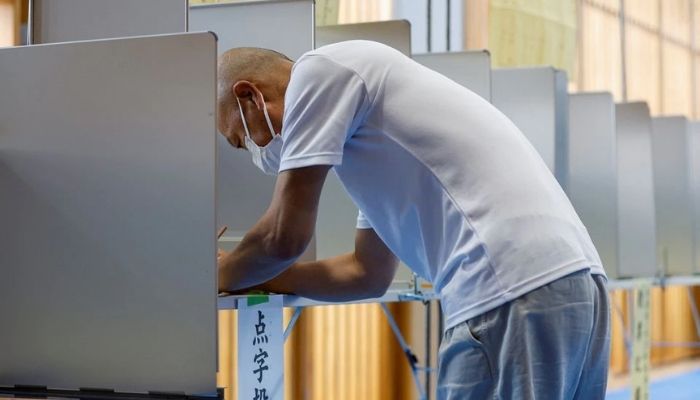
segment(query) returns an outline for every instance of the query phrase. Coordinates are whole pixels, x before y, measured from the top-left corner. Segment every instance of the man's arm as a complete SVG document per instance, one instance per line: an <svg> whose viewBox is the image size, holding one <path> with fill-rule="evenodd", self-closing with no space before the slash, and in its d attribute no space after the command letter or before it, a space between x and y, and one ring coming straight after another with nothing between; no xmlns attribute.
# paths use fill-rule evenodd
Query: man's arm
<svg viewBox="0 0 700 400"><path fill-rule="evenodd" d="M257 288L276 293L294 294L322 301L347 301L381 296L385 293L394 277L398 262L394 255L377 235L373 229L357 229L354 252L323 260L309 262L297 263L270 281Z"/></svg>
<svg viewBox="0 0 700 400"><path fill-rule="evenodd" d="M330 165L306 167L284 171L278 176L272 200L268 210L246 235L234 251L219 260L219 291L231 292L254 286L267 281L278 275L291 265L303 253L311 239L314 231L320 194Z"/></svg>

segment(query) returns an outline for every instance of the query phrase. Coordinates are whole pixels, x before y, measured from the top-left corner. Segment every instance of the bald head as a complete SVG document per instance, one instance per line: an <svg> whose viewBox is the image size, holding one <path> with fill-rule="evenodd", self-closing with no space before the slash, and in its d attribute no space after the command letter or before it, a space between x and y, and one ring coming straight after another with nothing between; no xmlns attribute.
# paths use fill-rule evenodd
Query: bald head
<svg viewBox="0 0 700 400"><path fill-rule="evenodd" d="M293 62L283 54L271 50L258 48L244 47L228 50L219 57L218 64L218 83L217 94L219 131L226 136L231 144L237 147L242 147L242 142L240 129L238 106L236 99L240 99L243 110L248 114L249 123L255 126L261 114L255 113L255 109L262 110L265 103L273 120L280 120L272 125L280 126L284 102L284 96L290 77ZM265 135L261 136L260 141L265 141Z"/></svg>
<svg viewBox="0 0 700 400"><path fill-rule="evenodd" d="M284 55L278 52L260 48L242 47L228 50L219 57L218 64L218 97L220 101L225 99L232 95L231 89L234 84L239 81L247 81L258 84L275 83L277 77L292 61Z"/></svg>

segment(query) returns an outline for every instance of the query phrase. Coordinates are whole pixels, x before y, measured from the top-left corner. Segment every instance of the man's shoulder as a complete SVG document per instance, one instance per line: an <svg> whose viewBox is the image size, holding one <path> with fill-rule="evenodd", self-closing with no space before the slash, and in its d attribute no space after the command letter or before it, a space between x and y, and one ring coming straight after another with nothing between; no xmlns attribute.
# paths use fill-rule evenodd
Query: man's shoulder
<svg viewBox="0 0 700 400"><path fill-rule="evenodd" d="M391 47L385 45L378 42L367 40L349 40L347 41L342 41L321 46L307 53L315 53L331 55L335 53L360 52L366 51L372 49L378 50L385 49L391 50Z"/></svg>
<svg viewBox="0 0 700 400"><path fill-rule="evenodd" d="M350 65L354 62L371 63L371 61L380 59L384 55L389 56L398 51L386 45L377 42L365 40L349 40L326 45L310 51L303 54L300 60L308 57L319 56L325 57L341 65Z"/></svg>
<svg viewBox="0 0 700 400"><path fill-rule="evenodd" d="M314 78L325 77L329 79L333 77L344 76L348 74L359 74L358 70L369 67L366 62L362 61L361 43L353 43L362 41L347 41L323 46L305 53L296 61L292 71L292 80L297 75L303 75L307 78Z"/></svg>

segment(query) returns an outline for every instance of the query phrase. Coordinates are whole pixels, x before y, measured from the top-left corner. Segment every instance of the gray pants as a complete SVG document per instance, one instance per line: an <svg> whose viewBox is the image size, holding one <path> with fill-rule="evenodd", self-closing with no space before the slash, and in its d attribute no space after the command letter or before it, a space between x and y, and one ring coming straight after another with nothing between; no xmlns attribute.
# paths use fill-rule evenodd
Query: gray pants
<svg viewBox="0 0 700 400"><path fill-rule="evenodd" d="M492 399L540 399L544 400L577 399L587 400L604 399L607 382L610 326L609 302L603 276L591 274L585 270L567 276L535 290L511 302L462 323L446 331L439 351L438 400Z"/></svg>

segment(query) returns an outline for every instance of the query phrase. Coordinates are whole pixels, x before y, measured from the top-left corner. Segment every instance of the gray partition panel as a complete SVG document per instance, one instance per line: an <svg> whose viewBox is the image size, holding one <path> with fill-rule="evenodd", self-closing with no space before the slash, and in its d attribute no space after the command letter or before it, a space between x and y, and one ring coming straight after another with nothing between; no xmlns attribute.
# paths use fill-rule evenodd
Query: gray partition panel
<svg viewBox="0 0 700 400"><path fill-rule="evenodd" d="M219 39L218 46L220 54L234 47L257 47L268 48L282 53L295 60L304 53L313 49L314 21L314 0L283 0L277 1L231 3L190 7L190 29L196 31L211 31L216 33ZM229 244L237 241L258 219L265 211L269 205L276 178L265 175L252 164L251 155L247 151L234 148L219 134L217 140L218 171L217 184L218 224L229 226L229 231L223 240Z"/></svg>
<svg viewBox="0 0 700 400"><path fill-rule="evenodd" d="M35 44L122 37L183 32L187 31L187 20L188 0L31 0L30 29L30 42Z"/></svg>
<svg viewBox="0 0 700 400"><path fill-rule="evenodd" d="M354 245L356 220L358 209L348 195L335 173L331 173L326 180L320 200L317 219L316 238L316 253L318 258L330 257L347 252L353 251ZM385 44L398 50L410 57L410 22L403 20L324 26L316 27L316 47L349 40L370 40ZM412 274L408 268L402 265L397 273L395 280L395 286L404 286L410 281Z"/></svg>
<svg viewBox="0 0 700 400"><path fill-rule="evenodd" d="M652 160L651 121L647 104L639 102L616 104L616 116L618 176L619 277L652 277L657 275L657 258L656 247L654 186Z"/></svg>
<svg viewBox="0 0 700 400"><path fill-rule="evenodd" d="M213 34L184 34L57 44L0 49L0 76L12 78L0 80L0 297L0 385L28 384L70 389L89 387L139 392L157 390L197 393L216 391L216 353L215 142L215 90L216 46Z"/></svg>
<svg viewBox="0 0 700 400"><path fill-rule="evenodd" d="M315 43L317 47L348 40L369 40L379 42L394 48L409 56L411 55L411 44L410 23L405 20L388 21L322 26L316 27L316 36Z"/></svg>
<svg viewBox="0 0 700 400"><path fill-rule="evenodd" d="M568 164L568 104L567 81L565 72L548 67L535 67L533 68L496 69L492 70L492 103L514 122L534 146L563 188L567 190Z"/></svg>
<svg viewBox="0 0 700 400"><path fill-rule="evenodd" d="M278 51L295 60L305 53L313 49L314 36L314 0L267 0L261 1L231 3L191 6L189 17L189 30L194 31L213 31L218 35L219 43L219 53L235 47L257 47L266 48Z"/></svg>
<svg viewBox="0 0 700 400"><path fill-rule="evenodd" d="M611 93L582 93L570 95L569 100L569 164L568 193L573 205L589 232L602 260L609 279L618 277L618 252L617 157L615 123L615 105Z"/></svg>
<svg viewBox="0 0 700 400"><path fill-rule="evenodd" d="M669 275L690 275L693 271L693 213L690 171L691 165L691 147L688 120L684 117L652 118L652 146L656 218L657 254L665 273Z"/></svg>
<svg viewBox="0 0 700 400"><path fill-rule="evenodd" d="M700 122L690 121L691 163L691 190L693 194L694 246L694 255L693 268L695 273L700 273Z"/></svg>
<svg viewBox="0 0 700 400"><path fill-rule="evenodd" d="M481 51L451 52L443 53L414 54L412 58L423 65L440 73L476 93L485 99L491 102L491 72L490 55L488 51L483 50Z"/></svg>

